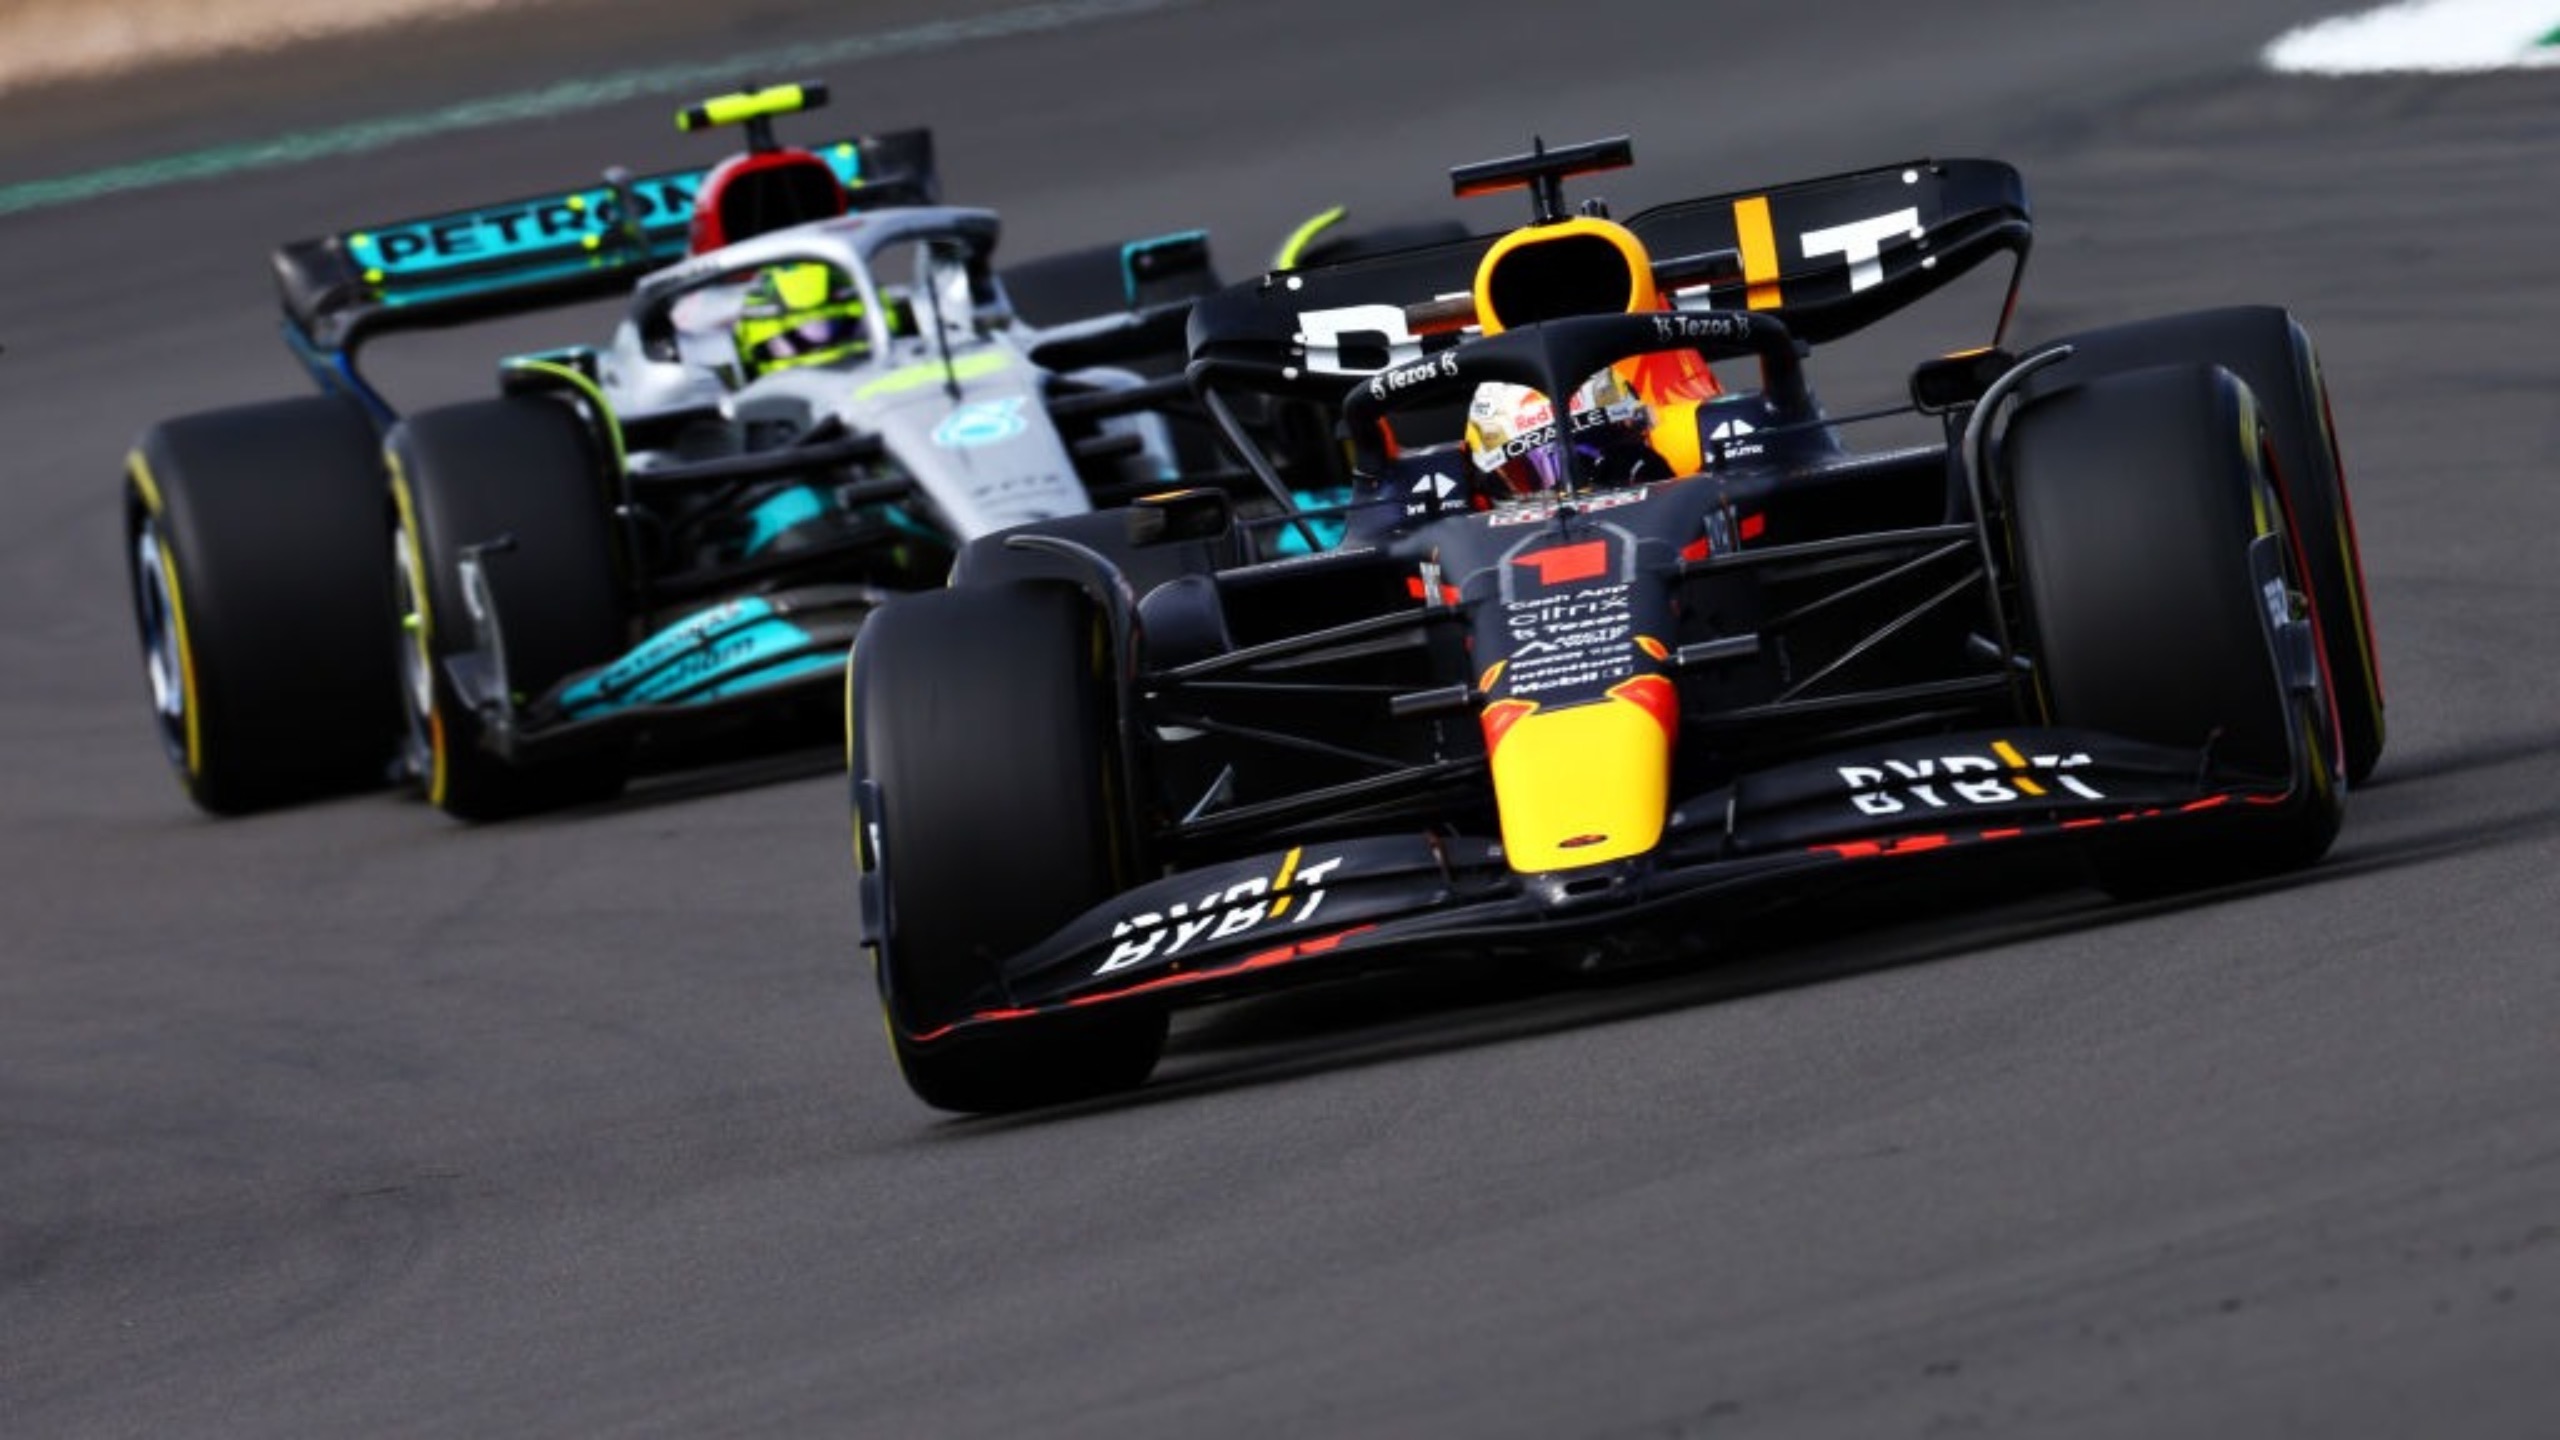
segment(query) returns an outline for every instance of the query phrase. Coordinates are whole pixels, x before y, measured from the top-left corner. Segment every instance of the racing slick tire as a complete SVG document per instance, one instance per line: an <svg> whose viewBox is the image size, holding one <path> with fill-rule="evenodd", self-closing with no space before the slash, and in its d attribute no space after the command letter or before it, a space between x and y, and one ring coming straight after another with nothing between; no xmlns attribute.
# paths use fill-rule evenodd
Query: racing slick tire
<svg viewBox="0 0 2560 1440"><path fill-rule="evenodd" d="M319 795L380 786L389 780L399 727L396 673L380 639L392 623L390 571L380 544L382 504L378 439L362 408L344 397L314 395L167 419L146 429L128 457L123 511L128 568L158 732L173 767L194 804L214 815L240 814Z"/></svg>
<svg viewBox="0 0 2560 1440"><path fill-rule="evenodd" d="M489 546L482 568L499 621L503 682L516 705L539 696L568 674L611 660L625 644L626 612L615 570L602 458L584 422L564 404L536 397L509 397L426 410L402 420L386 439L393 512L391 559L399 625L398 672L406 717L408 767L432 804L458 819L488 820L612 798L626 779L626 752L616 744L537 764L514 764L484 745L487 720L460 692L447 661L480 645L461 562L473 547Z"/></svg>
<svg viewBox="0 0 2560 1440"><path fill-rule="evenodd" d="M2359 547L2328 396L2315 348L2303 327L2285 309L2248 305L2163 317L2063 337L2076 352L2047 374L2044 384L2062 384L2096 375L2168 364L2219 364L2237 375L2253 393L2271 438L2272 477L2284 504L2287 526L2299 545L2328 684L2338 714L2347 780L2365 782L2377 764L2385 742L2384 696Z"/></svg>
<svg viewBox="0 0 2560 1440"><path fill-rule="evenodd" d="M1110 662L1102 616L1082 591L1059 581L1039 580L913 594L876 613L855 643L848 678L849 758L856 800L855 845L865 923L894 1056L911 1090L932 1107L975 1114L1021 1110L1137 1087L1152 1073L1166 1040L1167 1012L1142 1002L1096 1007L1089 1013L1016 1017L951 1028L984 1011L1011 1008L999 966L1131 882L1130 825L1116 815L1121 787Z"/></svg>
<svg viewBox="0 0 2560 1440"><path fill-rule="evenodd" d="M2006 435L2012 526L2022 605L2049 722L2209 754L2216 764L2293 782L2281 802L2242 804L2098 835L2086 851L2100 886L2125 899L2165 894L2305 867L2327 852L2344 814L2336 725L2325 687L2295 692L2280 669L2250 558L2254 543L2284 526L2267 472L2272 439L2260 426L2251 394L2230 372L2213 366L2174 366L2107 375L2034 401L2018 412ZM2307 608L2297 546L2279 543L2286 604Z"/></svg>

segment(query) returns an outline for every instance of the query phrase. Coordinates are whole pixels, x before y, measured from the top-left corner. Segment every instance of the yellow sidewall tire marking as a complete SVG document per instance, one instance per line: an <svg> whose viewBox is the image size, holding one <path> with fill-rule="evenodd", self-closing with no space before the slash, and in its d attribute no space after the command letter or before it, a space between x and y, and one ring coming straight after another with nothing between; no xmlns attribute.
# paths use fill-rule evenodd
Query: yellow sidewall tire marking
<svg viewBox="0 0 2560 1440"><path fill-rule="evenodd" d="M203 777L201 714L190 630L187 624L180 577L175 558L164 544L161 548L161 575L166 585L172 621L176 633L180 675L181 701L186 727L186 769L191 780ZM165 515L162 493L140 449L129 453L128 475L147 512L156 519Z"/></svg>
<svg viewBox="0 0 2560 1440"><path fill-rule="evenodd" d="M416 608L416 625L407 627L420 669L427 679L427 705L425 717L429 755L426 790L429 803L441 808L445 801L449 777L446 739L435 694L433 633L434 625L430 595L431 578L425 564L411 489L397 453L386 449L385 460L411 574L411 599Z"/></svg>

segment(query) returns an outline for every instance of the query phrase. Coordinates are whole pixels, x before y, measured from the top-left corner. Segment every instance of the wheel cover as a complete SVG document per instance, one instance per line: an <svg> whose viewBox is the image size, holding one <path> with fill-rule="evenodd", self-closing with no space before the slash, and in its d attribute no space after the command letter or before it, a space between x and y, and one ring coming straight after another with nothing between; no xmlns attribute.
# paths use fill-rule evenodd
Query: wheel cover
<svg viewBox="0 0 2560 1440"><path fill-rule="evenodd" d="M156 519L146 519L137 529L135 540L135 600L156 725L170 762L187 773L194 774L196 742L195 709L192 703L192 675L176 578L166 554Z"/></svg>
<svg viewBox="0 0 2560 1440"><path fill-rule="evenodd" d="M2308 675L2286 678L2309 709L2308 719L2314 730L2309 739L2307 761L2311 770L2306 782L2324 794L2334 782L2331 776L2344 770L2345 748L2343 720L2335 703L2327 639L2319 609L2313 599L2309 569L2300 534L2286 508L2284 497L2265 477L2274 473L2275 455L2262 438L2260 479L2252 491L2253 516L2259 537L2274 537L2281 562L2284 588L2282 597L2268 596L2271 624L2305 626L2310 636Z"/></svg>
<svg viewBox="0 0 2560 1440"><path fill-rule="evenodd" d="M440 801L443 776L443 736L435 702L432 642L423 571L412 532L406 522L396 523L392 539L396 605L400 629L397 654L404 723L403 765L410 775L428 788L430 801Z"/></svg>

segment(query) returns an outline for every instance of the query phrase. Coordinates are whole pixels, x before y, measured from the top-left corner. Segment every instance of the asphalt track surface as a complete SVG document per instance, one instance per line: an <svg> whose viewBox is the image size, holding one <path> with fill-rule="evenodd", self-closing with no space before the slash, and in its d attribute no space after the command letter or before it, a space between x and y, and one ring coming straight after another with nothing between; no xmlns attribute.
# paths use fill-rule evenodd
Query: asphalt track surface
<svg viewBox="0 0 2560 1440"><path fill-rule="evenodd" d="M2280 0L1825 7L1819 38L1777 4L1208 3L841 70L839 120L939 127L952 193L1000 205L1023 251L1208 222L1235 272L1304 212L1343 199L1375 221L1448 214L1443 167L1551 140L1633 131L1642 165L1607 187L1622 204L1928 154L1999 154L2026 169L2042 223L2022 334L2240 300L2292 305L2322 344L2354 485L2391 698L2391 746L2329 863L2301 881L2124 908L2030 866L1946 893L1902 887L1715 964L1582 985L1480 972L1305 994L1191 1017L1155 1085L1132 1100L1000 1124L938 1119L896 1081L855 951L841 789L823 755L650 781L613 807L473 831L387 793L229 824L190 813L155 752L123 594L114 497L122 447L151 416L290 392L264 265L274 241L682 155L661 101L12 217L0 230L0 896L0 1435L86 1436L2549 1435L2560 1411L2560 815L2560 589L2547 553L2560 524L2560 291L2549 283L2560 77L2278 80L2254 69L2257 47L2319 6ZM48 97L0 111L0 183L449 101L553 79L996 8L774 0L718 8L651 4L430 35ZM477 393L509 333L418 356L419 398Z"/></svg>

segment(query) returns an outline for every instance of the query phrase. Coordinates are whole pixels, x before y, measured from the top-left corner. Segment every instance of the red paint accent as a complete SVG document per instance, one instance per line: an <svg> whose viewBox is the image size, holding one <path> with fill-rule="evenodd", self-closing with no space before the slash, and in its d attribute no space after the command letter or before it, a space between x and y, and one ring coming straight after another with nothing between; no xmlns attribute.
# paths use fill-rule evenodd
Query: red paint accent
<svg viewBox="0 0 2560 1440"><path fill-rule="evenodd" d="M2013 826L1974 832L1923 834L1881 841L1845 841L1808 846L1811 853L1826 853L1853 860L1919 853L1967 844L2018 839L2045 831L2040 827ZM2212 810L2231 803L2275 805L2289 802L2291 795L2221 794L2206 796L2171 811L2158 808L2122 812L2109 816L2072 818L2053 823L2051 832L2078 831L2125 823L2138 823Z"/></svg>
<svg viewBox="0 0 2560 1440"><path fill-rule="evenodd" d="M1678 730L1678 703L1676 689L1667 677L1659 675L1641 675L1615 685L1606 693L1612 698L1622 700L1643 709L1655 719L1668 737L1676 741Z"/></svg>
<svg viewBox="0 0 2560 1440"><path fill-rule="evenodd" d="M730 237L719 215L727 188L742 177L754 176L764 171L799 166L813 166L823 173L837 194L836 214L842 214L848 205L843 188L826 162L807 150L780 147L770 151L739 153L719 163L707 176L695 200L689 235L689 251L696 256L730 243Z"/></svg>
<svg viewBox="0 0 2560 1440"><path fill-rule="evenodd" d="M1429 593L1421 576L1407 576L1406 585L1409 596L1417 601L1424 601ZM1459 602L1459 587L1444 582L1440 587L1441 604L1454 608Z"/></svg>
<svg viewBox="0 0 2560 1440"><path fill-rule="evenodd" d="M1767 526L1766 514L1755 513L1742 516L1739 523L1739 538L1746 541L1757 539L1765 533Z"/></svg>
<svg viewBox="0 0 2560 1440"><path fill-rule="evenodd" d="M969 1022L957 1022L940 1026L924 1032L910 1032L908 1038L915 1043L929 1043L945 1036L960 1028L961 1024L982 1020L1011 1020L1024 1018L1040 1013L1035 1010L1023 1008L1009 1008L979 1012L971 1016Z"/></svg>
<svg viewBox="0 0 2560 1440"><path fill-rule="evenodd" d="M1552 586L1599 578L1606 574L1608 565L1608 541L1591 540L1533 552L1516 558L1514 563L1536 569L1542 585Z"/></svg>
<svg viewBox="0 0 2560 1440"><path fill-rule="evenodd" d="M1537 708L1536 702L1522 699L1502 699L1488 704L1481 713L1480 719L1489 759L1508 731L1517 721Z"/></svg>
<svg viewBox="0 0 2560 1440"><path fill-rule="evenodd" d="M1724 394L1709 365L1693 351L1660 352L1620 362L1618 371L1649 405L1658 409L1674 403L1694 404ZM1660 308L1666 310L1675 308L1666 295Z"/></svg>
<svg viewBox="0 0 2560 1440"><path fill-rule="evenodd" d="M1336 932L1262 951L1229 965L1197 971L1166 975L1113 990L1074 997L1051 1009L1015 1008L981 1011L960 1022L908 1036L913 1043L924 1043L942 1037L965 1025L1025 1019L1063 1009L1105 1004L1149 993L1196 985L1332 951L1351 939L1378 928L1373 924L1361 924Z"/></svg>
<svg viewBox="0 0 2560 1440"><path fill-rule="evenodd" d="M1864 841L1840 842L1809 847L1816 853L1828 852L1846 859L1864 859L1937 850L1956 843L1954 837L1942 833L1910 836L1888 841Z"/></svg>
<svg viewBox="0 0 2560 1440"><path fill-rule="evenodd" d="M1712 553L1712 546L1707 536L1701 535L1680 550L1679 557L1682 561L1699 562L1709 558Z"/></svg>

